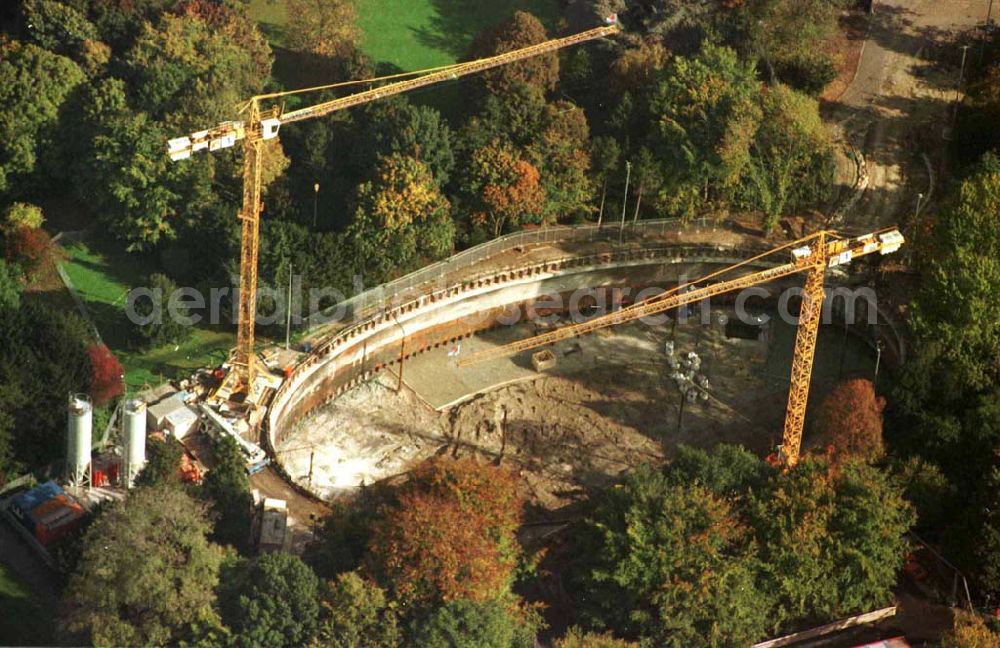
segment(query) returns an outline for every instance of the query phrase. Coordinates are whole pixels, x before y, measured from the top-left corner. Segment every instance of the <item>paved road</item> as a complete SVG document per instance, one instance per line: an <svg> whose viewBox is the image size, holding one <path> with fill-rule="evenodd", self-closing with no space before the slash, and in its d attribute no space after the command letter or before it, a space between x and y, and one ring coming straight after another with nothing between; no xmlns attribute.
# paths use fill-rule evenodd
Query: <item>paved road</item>
<svg viewBox="0 0 1000 648"><path fill-rule="evenodd" d="M924 151L936 162L942 147L941 130L947 123L958 77L961 44L978 42L961 36L985 20L986 0L885 0L878 2L855 80L830 110L827 116L838 123L843 132L867 157L870 179L869 188L864 197L847 215L846 222L866 230L905 221L914 209L918 193L927 193L929 178L919 154Z"/></svg>

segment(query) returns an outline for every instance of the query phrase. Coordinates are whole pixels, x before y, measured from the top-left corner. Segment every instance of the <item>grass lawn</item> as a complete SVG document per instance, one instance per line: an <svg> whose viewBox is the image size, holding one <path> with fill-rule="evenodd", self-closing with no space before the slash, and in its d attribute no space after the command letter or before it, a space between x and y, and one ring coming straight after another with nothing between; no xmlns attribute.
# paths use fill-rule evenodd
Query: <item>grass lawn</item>
<svg viewBox="0 0 1000 648"><path fill-rule="evenodd" d="M403 70L413 70L453 63L466 52L473 37L483 29L501 22L516 10L531 11L551 30L559 16L557 0L355 0L359 25L364 33L362 49L378 63L384 63ZM287 16L283 0L250 0L250 13L274 45L282 46L281 35Z"/></svg>
<svg viewBox="0 0 1000 648"><path fill-rule="evenodd" d="M51 643L51 630L53 626L53 611L36 599L29 588L2 564L0 564L0 645L46 645Z"/></svg>
<svg viewBox="0 0 1000 648"><path fill-rule="evenodd" d="M151 270L139 257L105 252L83 243L74 243L65 247L67 258L62 265L83 300L105 342L116 354L126 370L126 382L129 387L138 389L147 384L157 384L166 379L184 376L199 367L217 364L224 360L228 351L235 343L235 333L227 329L193 328L189 338L178 345L170 345L145 352L137 352L131 349L129 343L132 325L127 319L124 311L128 291L147 276Z"/></svg>

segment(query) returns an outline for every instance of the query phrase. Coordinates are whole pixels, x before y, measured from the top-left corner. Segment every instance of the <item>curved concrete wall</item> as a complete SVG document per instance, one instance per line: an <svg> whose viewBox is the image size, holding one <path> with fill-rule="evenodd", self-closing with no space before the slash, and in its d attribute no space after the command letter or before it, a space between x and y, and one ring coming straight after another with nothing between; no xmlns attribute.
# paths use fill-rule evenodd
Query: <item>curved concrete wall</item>
<svg viewBox="0 0 1000 648"><path fill-rule="evenodd" d="M542 296L574 289L627 284L635 287L672 285L682 278L696 278L759 254L761 249L714 246L662 246L559 258L518 268L509 268L425 294L404 303L387 306L370 316L328 337L304 360L298 365L272 399L263 425L262 436L272 455L275 445L309 412L373 375L383 367L398 361L404 336L406 357L425 349L491 327L500 313L529 304ZM774 262L760 261L747 266L759 268L773 266ZM795 284L802 282L793 275L785 280Z"/></svg>
<svg viewBox="0 0 1000 648"><path fill-rule="evenodd" d="M618 284L637 272L645 276L638 283L646 285L670 285L682 276L697 277L752 256L760 250L716 247L661 247L656 249L627 250L583 256L571 256L514 269L506 269L493 276L451 286L384 310L333 335L318 346L307 359L300 363L271 400L264 431L271 449L294 423L315 407L336 396L397 358L403 336L407 338L408 355L424 347L493 326L493 316L513 306L532 302L540 296L569 289ZM421 344L411 343L417 337ZM772 265L764 262L757 267Z"/></svg>

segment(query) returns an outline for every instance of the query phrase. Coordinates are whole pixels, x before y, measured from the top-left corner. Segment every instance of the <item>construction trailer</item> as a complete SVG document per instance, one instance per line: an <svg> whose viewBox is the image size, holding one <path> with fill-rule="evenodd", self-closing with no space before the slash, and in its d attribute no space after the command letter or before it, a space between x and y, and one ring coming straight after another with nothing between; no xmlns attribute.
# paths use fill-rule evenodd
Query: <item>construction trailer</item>
<svg viewBox="0 0 1000 648"><path fill-rule="evenodd" d="M259 553L287 551L290 545L290 536L288 526L288 514L287 503L283 500L265 497L259 500L255 517L254 532L255 544Z"/></svg>

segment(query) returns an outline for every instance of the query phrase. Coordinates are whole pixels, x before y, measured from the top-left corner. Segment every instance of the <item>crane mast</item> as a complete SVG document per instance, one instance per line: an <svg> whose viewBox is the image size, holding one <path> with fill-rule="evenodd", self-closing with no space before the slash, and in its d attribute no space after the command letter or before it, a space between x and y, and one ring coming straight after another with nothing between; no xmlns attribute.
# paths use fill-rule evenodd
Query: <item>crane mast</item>
<svg viewBox="0 0 1000 648"><path fill-rule="evenodd" d="M827 268L846 264L855 258L877 252L882 255L896 252L905 241L898 229L892 228L849 239L841 237L831 231L822 231L772 250L627 307L582 323L567 326L536 336L472 354L458 362L458 367L467 366L551 344L604 328L632 321L715 296L747 288L799 273L806 273L806 278L799 317L780 455L786 466L794 466L799 460L813 362L824 297L824 279ZM791 250L792 261L731 279L700 285L719 278L752 262L784 250Z"/></svg>
<svg viewBox="0 0 1000 648"><path fill-rule="evenodd" d="M168 141L168 154L172 161L183 160L202 150L212 152L232 147L240 140L244 140L243 183L243 204L238 216L241 222L240 282L238 300L237 346L231 359L232 370L226 380L235 381L226 392L245 391L249 396L256 374L256 360L254 344L257 290L257 267L259 243L259 219L263 209L261 179L265 141L277 138L280 127L285 124L321 117L337 111L483 71L617 33L620 29L613 19L610 24L566 37L555 39L491 57L440 68L419 76L285 113L276 107L262 109L261 102L280 98L293 93L275 93L254 96L245 103L240 112L245 114L244 121L229 121L212 128ZM317 91L324 88L306 90Z"/></svg>

